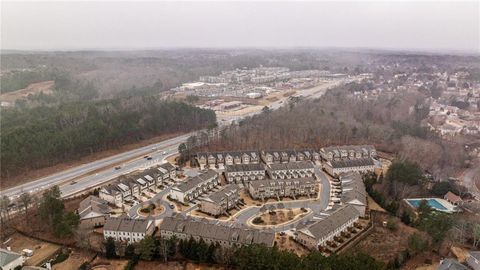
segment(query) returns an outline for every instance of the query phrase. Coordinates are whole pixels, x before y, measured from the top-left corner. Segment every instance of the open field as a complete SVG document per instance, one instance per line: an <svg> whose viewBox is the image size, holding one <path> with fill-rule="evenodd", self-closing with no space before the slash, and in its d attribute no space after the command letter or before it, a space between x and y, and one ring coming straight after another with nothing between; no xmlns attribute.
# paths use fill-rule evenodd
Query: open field
<svg viewBox="0 0 480 270"><path fill-rule="evenodd" d="M89 262L94 258L95 254L96 253L85 251L86 250L81 250L73 249L66 261L53 265L52 269L55 270L77 270L79 267L81 265L85 262Z"/></svg>
<svg viewBox="0 0 480 270"><path fill-rule="evenodd" d="M18 99L26 97L31 94L39 94L43 92L45 94L49 94L53 91L51 90L54 85L54 81L45 81L43 82L33 83L27 86L26 88L15 91L10 92L3 94L0 95L0 101L4 101L6 102L13 103Z"/></svg>
<svg viewBox="0 0 480 270"><path fill-rule="evenodd" d="M34 266L39 265L47 260L52 257L60 250L60 246L28 237L23 235L19 233L16 233L11 236L9 242L4 246L9 246L13 251L21 253L23 249L29 249L34 251L33 256L28 258L25 264L27 265Z"/></svg>

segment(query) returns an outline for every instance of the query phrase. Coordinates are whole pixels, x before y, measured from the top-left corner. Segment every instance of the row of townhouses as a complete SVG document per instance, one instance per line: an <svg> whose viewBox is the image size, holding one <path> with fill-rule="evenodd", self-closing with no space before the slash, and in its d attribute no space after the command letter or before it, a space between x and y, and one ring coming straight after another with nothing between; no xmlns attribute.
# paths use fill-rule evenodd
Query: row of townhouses
<svg viewBox="0 0 480 270"><path fill-rule="evenodd" d="M265 179L266 173L264 165L260 163L254 164L243 164L225 165L225 178L228 183L238 183L236 184L242 183L246 184L251 181L260 180Z"/></svg>
<svg viewBox="0 0 480 270"><path fill-rule="evenodd" d="M231 184L226 186L220 190L211 194L205 198L199 199L199 210L210 215L214 216L218 216L223 214L227 215L227 211L234 208L238 205L240 198L239 194L240 190L239 185Z"/></svg>
<svg viewBox="0 0 480 270"><path fill-rule="evenodd" d="M345 146L335 146L325 147L320 149L320 154L323 160L327 161L349 159L373 158L377 157L377 153L375 147L371 145L347 145Z"/></svg>
<svg viewBox="0 0 480 270"><path fill-rule="evenodd" d="M316 194L317 192L318 183L316 181L313 177L304 177L306 178L286 179L272 179L255 181L249 182L248 186L248 190L252 198L255 199L280 198L283 197L291 197L295 198L297 196L310 196Z"/></svg>
<svg viewBox="0 0 480 270"><path fill-rule="evenodd" d="M153 220L141 219L132 219L124 217L113 217L107 219L104 226L104 239L112 238L116 241L124 241L130 243L140 242L145 236L153 234L155 229L155 225Z"/></svg>
<svg viewBox="0 0 480 270"><path fill-rule="evenodd" d="M208 244L218 244L224 247L231 247L255 244L264 245L270 247L274 247L275 235L273 232L269 232L241 227L237 227L216 221L203 220L188 218L179 215L172 217L165 217L160 226L160 233L162 238L167 239L173 238L187 240L191 238L198 240L202 239Z"/></svg>
<svg viewBox="0 0 480 270"><path fill-rule="evenodd" d="M102 187L99 192L99 197L107 201L112 204L119 206L123 203L133 200L140 196L141 193L147 190L151 190L152 192L156 192L159 185L164 183L164 181L175 178L176 176L176 169L171 163L166 163L154 168L152 168L144 171L139 175L133 178L131 177L119 180L112 184Z"/></svg>
<svg viewBox="0 0 480 270"><path fill-rule="evenodd" d="M170 198L184 204L187 204L191 201L197 198L201 195L212 189L220 184L220 179L218 173L210 169L205 172L197 176L189 178L174 186L170 191Z"/></svg>
<svg viewBox="0 0 480 270"><path fill-rule="evenodd" d="M263 162L267 164L278 163L283 163L299 161L320 161L320 155L318 151L312 150L281 150L277 151L273 150L269 151L265 150L261 152L261 158Z"/></svg>
<svg viewBox="0 0 480 270"><path fill-rule="evenodd" d="M314 164L310 161L299 161L300 162L277 163L267 165L267 173L270 179L286 179L297 178L314 177Z"/></svg>
<svg viewBox="0 0 480 270"><path fill-rule="evenodd" d="M104 225L106 220L110 216L111 209L107 201L102 199L95 196L90 195L82 201L80 203L77 212L80 218L80 222L79 227L82 228L92 228L99 227Z"/></svg>
<svg viewBox="0 0 480 270"><path fill-rule="evenodd" d="M256 151L237 151L235 152L219 152L199 153L196 155L196 159L199 165L202 169L208 166L212 168L215 166L221 166L237 164L244 164L259 163L260 161L259 153Z"/></svg>
<svg viewBox="0 0 480 270"><path fill-rule="evenodd" d="M369 158L350 159L338 160L331 160L324 163L323 167L326 172L333 176L337 176L343 173L356 172L360 173L373 172L376 166L374 159L369 157Z"/></svg>
<svg viewBox="0 0 480 270"><path fill-rule="evenodd" d="M304 227L298 228L297 227L298 233L296 240L308 248L313 250L317 250L321 246L325 245L329 241L333 241L335 236L340 236L342 232L346 231L361 217L365 217L367 208L367 195L361 174L352 172L353 173L344 174L340 176L339 180L332 184L332 189L341 189L340 198L335 203L340 205L340 207L325 218L319 221L316 221Z"/></svg>
<svg viewBox="0 0 480 270"><path fill-rule="evenodd" d="M334 237L338 236L352 226L360 218L360 213L351 205L344 205L323 219L315 222L296 231L298 232L296 239L299 243L312 250L318 250L319 247L326 245L328 241L333 241Z"/></svg>

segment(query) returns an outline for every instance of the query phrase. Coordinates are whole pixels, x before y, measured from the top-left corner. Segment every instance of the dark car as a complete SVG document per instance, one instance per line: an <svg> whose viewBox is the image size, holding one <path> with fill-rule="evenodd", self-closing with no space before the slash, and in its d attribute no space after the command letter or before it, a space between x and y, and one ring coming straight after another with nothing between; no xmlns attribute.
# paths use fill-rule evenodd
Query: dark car
<svg viewBox="0 0 480 270"><path fill-rule="evenodd" d="M117 166L116 165L115 170L117 170L121 169L121 166Z"/></svg>
<svg viewBox="0 0 480 270"><path fill-rule="evenodd" d="M147 157L147 160L152 160L152 157Z"/></svg>

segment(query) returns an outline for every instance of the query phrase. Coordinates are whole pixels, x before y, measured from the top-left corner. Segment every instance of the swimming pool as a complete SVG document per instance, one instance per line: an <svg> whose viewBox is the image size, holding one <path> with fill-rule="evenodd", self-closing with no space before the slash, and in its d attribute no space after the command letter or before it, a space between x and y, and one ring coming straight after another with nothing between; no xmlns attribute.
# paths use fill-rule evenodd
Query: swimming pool
<svg viewBox="0 0 480 270"><path fill-rule="evenodd" d="M411 205L416 208L419 206L422 200L426 200L429 206L436 210L441 211L448 211L448 209L440 203L437 199L431 198L429 199L407 199L406 201Z"/></svg>

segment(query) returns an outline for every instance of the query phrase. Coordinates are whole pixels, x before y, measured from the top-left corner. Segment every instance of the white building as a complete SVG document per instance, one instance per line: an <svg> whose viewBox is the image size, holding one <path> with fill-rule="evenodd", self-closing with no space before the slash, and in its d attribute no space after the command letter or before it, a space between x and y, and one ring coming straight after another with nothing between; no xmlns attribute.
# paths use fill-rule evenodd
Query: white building
<svg viewBox="0 0 480 270"><path fill-rule="evenodd" d="M21 254L8 250L4 249L0 249L0 269L5 270L13 270L19 267L23 266L24 260L25 262L24 258Z"/></svg>
<svg viewBox="0 0 480 270"><path fill-rule="evenodd" d="M194 177L188 179L180 183L173 187L170 191L170 198L184 204L188 203L192 200L212 189L220 184L220 181L218 173L212 170L208 170L208 171L204 173Z"/></svg>
<svg viewBox="0 0 480 270"><path fill-rule="evenodd" d="M145 238L145 236L153 234L155 228L154 221L150 220L142 219L133 219L121 217L108 218L104 226L104 239L112 238L116 241L125 241L131 243L138 242Z"/></svg>

